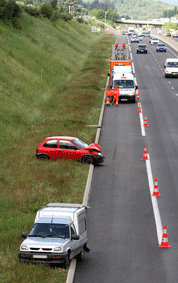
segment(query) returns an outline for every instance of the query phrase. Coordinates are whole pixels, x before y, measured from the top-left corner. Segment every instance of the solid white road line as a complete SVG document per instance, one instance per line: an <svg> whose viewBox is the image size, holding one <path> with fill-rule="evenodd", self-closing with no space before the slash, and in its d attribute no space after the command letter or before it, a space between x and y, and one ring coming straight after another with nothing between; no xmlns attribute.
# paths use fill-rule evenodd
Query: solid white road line
<svg viewBox="0 0 178 283"><path fill-rule="evenodd" d="M139 113L140 123L142 136L146 136L145 127L142 125L144 124L143 115L142 113ZM140 105L141 106L141 102ZM141 108L142 108L143 107L141 107Z"/></svg>
<svg viewBox="0 0 178 283"><path fill-rule="evenodd" d="M177 59L177 56L172 50L167 47L167 48Z"/></svg>
<svg viewBox="0 0 178 283"><path fill-rule="evenodd" d="M135 73L134 62L133 64L132 62L132 68L134 75Z"/></svg>
<svg viewBox="0 0 178 283"><path fill-rule="evenodd" d="M154 196L154 198L152 195L154 187L154 185L152 173L151 164L150 160L148 160L146 160L146 164L147 172L149 187L150 191L151 199L153 210L155 221L157 234L158 242L159 246L161 244L163 229L161 218L157 201L157 197ZM149 159L151 158L150 157L148 153L147 155Z"/></svg>

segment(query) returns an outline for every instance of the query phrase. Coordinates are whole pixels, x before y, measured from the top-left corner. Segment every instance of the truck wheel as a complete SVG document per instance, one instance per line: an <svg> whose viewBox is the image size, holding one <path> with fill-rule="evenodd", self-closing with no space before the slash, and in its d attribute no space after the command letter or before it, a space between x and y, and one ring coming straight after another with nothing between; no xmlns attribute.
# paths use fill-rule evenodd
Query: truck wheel
<svg viewBox="0 0 178 283"><path fill-rule="evenodd" d="M38 158L38 159L43 160L49 160L50 159L47 155L43 154L41 154Z"/></svg>
<svg viewBox="0 0 178 283"><path fill-rule="evenodd" d="M84 156L83 156L81 160L81 163L89 164L93 164L93 160L94 161L92 156L88 155Z"/></svg>

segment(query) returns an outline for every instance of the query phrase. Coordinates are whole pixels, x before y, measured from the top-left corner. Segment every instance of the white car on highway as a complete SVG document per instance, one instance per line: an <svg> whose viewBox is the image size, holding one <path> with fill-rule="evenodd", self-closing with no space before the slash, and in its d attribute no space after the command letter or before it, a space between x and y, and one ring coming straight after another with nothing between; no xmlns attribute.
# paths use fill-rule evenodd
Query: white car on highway
<svg viewBox="0 0 178 283"><path fill-rule="evenodd" d="M151 41L151 45L156 44L160 43L159 42L159 39L157 38L152 38Z"/></svg>

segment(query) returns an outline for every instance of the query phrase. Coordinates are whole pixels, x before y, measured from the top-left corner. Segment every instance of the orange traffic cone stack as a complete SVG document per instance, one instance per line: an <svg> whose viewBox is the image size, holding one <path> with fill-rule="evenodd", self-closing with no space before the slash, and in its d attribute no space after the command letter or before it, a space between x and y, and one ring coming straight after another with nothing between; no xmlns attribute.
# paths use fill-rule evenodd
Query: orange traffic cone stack
<svg viewBox="0 0 178 283"><path fill-rule="evenodd" d="M160 196L158 185L157 178L155 178L155 182L154 189L152 196L155 196L160 197L161 195Z"/></svg>
<svg viewBox="0 0 178 283"><path fill-rule="evenodd" d="M147 115L145 115L144 123L143 126L148 127L147 120Z"/></svg>
<svg viewBox="0 0 178 283"><path fill-rule="evenodd" d="M137 113L142 113L141 109L141 105L142 104L138 103L138 109Z"/></svg>
<svg viewBox="0 0 178 283"><path fill-rule="evenodd" d="M140 100L139 94L139 90L137 90L137 95L136 100Z"/></svg>
<svg viewBox="0 0 178 283"><path fill-rule="evenodd" d="M167 231L166 225L164 225L164 228L162 237L162 241L159 247L162 248L168 248L172 247L169 245Z"/></svg>
<svg viewBox="0 0 178 283"><path fill-rule="evenodd" d="M143 156L141 160L149 160L147 155L147 151L146 144L144 147Z"/></svg>

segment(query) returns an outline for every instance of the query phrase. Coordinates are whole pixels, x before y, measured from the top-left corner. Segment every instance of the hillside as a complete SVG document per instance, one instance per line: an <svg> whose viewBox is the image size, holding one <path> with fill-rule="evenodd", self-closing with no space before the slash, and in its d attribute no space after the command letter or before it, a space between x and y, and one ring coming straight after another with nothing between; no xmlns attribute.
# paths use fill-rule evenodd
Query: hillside
<svg viewBox="0 0 178 283"><path fill-rule="evenodd" d="M173 9L174 6L172 5L167 4L160 1L150 0L110 0L112 1L106 0L101 0L98 2L103 3L113 3L115 8L121 17L124 16L129 16L136 20L138 19L142 20L146 20L149 18L158 18L162 17L164 9L165 10ZM98 0L84 0L83 2L91 3L94 2L96 7L97 7ZM104 10L104 5L103 8Z"/></svg>
<svg viewBox="0 0 178 283"><path fill-rule="evenodd" d="M98 122L105 84L107 79L108 59L111 54L111 44L114 39L108 37L104 31L99 34L92 33L90 24L80 24L75 19L67 22L60 20L54 23L47 19L31 17L24 13L21 22L21 29L17 30L5 25L0 21L0 130L0 153L1 157L0 168L0 210L1 214L0 229L1 250L0 255L0 282L5 283L33 283L42 282L46 283L65 282L67 271L62 269L52 269L42 266L19 264L17 253L22 239L20 234L24 231L28 232L34 221L36 211L50 202L65 202L82 203L89 166L77 162L60 160L56 161L42 162L35 157L36 146L47 136L62 135L76 136L88 143L94 140L96 129L86 127L87 124L97 124Z"/></svg>

